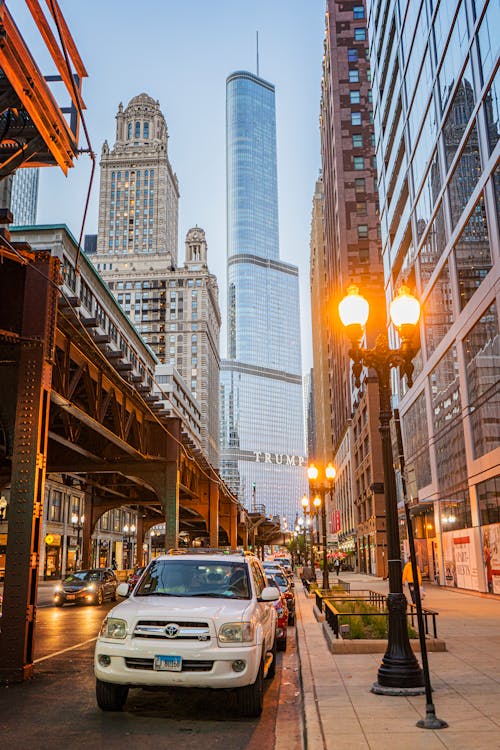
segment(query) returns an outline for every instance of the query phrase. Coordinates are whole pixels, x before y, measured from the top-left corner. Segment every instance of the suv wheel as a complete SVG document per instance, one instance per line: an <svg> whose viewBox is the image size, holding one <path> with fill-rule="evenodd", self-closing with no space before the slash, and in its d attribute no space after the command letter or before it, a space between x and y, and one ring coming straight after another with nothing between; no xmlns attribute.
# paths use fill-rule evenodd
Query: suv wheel
<svg viewBox="0 0 500 750"><path fill-rule="evenodd" d="M127 700L129 687L111 683L107 683L96 679L96 697L99 708L104 711L120 711Z"/></svg>
<svg viewBox="0 0 500 750"><path fill-rule="evenodd" d="M255 718L261 715L263 707L263 693L264 687L263 664L262 661L256 679L254 683L243 687L237 688L238 705L239 711L242 716Z"/></svg>

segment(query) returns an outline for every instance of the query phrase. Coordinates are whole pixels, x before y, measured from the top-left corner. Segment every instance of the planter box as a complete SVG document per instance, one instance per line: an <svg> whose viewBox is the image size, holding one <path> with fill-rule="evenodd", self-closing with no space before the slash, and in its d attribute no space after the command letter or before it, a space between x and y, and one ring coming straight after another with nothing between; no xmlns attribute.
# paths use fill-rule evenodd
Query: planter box
<svg viewBox="0 0 500 750"><path fill-rule="evenodd" d="M330 651L334 654L362 654L385 653L387 646L387 639L336 639L332 630L325 620L323 623L323 632ZM446 645L443 639L426 638L427 651L432 652L442 652L446 651ZM410 644L414 652L420 652L420 644L419 639L410 639Z"/></svg>

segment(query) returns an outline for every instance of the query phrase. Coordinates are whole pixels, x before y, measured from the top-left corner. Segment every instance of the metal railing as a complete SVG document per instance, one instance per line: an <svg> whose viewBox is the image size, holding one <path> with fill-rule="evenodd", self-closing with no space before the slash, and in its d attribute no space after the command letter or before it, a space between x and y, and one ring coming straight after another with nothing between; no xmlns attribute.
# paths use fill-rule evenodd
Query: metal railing
<svg viewBox="0 0 500 750"><path fill-rule="evenodd" d="M370 590L351 591L348 597L342 596L326 590L316 590L315 595L315 602L319 610L325 614L325 620L331 628L336 638L340 638L341 627L338 618L364 617L388 617L386 595ZM437 617L439 613L434 610L423 608L422 613L424 625L424 632L427 637L437 638ZM335 607L334 601L366 602L378 610L374 612L342 612ZM416 606L412 604L406 614L409 623L414 629L418 629Z"/></svg>

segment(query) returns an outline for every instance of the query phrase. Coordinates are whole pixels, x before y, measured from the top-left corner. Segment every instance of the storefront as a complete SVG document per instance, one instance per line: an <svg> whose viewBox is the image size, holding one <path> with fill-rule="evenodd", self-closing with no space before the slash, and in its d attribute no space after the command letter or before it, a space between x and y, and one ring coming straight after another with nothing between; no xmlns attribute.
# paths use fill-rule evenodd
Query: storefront
<svg viewBox="0 0 500 750"><path fill-rule="evenodd" d="M49 533L45 535L44 541L45 547L44 579L61 578L62 551L61 542L61 535Z"/></svg>

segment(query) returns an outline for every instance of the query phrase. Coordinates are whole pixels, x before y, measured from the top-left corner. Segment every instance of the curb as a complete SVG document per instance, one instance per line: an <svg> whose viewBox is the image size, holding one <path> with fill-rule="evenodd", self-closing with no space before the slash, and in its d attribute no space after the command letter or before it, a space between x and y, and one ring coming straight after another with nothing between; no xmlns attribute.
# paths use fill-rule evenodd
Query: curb
<svg viewBox="0 0 500 750"><path fill-rule="evenodd" d="M296 620L296 630L297 652L299 667L299 676L302 694L302 742L304 750L319 750L326 747L318 706L318 702L312 669L307 648L303 653L301 648L303 640L305 641L304 623L302 617L301 607L302 603L298 596L295 601L301 617Z"/></svg>

